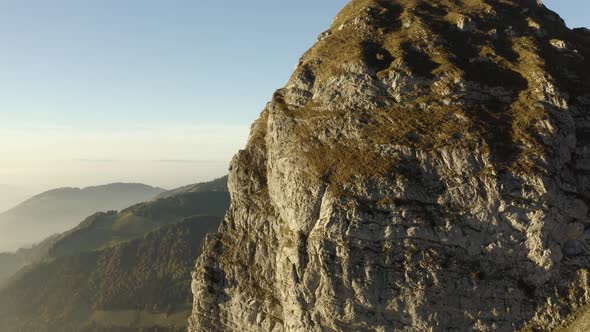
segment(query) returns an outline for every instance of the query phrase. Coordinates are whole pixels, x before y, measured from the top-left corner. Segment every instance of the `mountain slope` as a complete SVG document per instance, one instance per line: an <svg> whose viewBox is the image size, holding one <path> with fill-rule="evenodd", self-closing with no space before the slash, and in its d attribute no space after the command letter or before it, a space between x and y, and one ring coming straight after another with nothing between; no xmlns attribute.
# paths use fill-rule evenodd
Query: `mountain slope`
<svg viewBox="0 0 590 332"><path fill-rule="evenodd" d="M190 282L191 263L196 259L201 246L201 241L206 233L215 231L219 224L220 217L194 217L181 222L165 226L141 238L99 251L83 252L44 262L31 268L0 290L0 321L3 331L112 331L118 328L128 328L134 330L158 328L158 331L182 331L186 324L191 305Z"/></svg>
<svg viewBox="0 0 590 332"><path fill-rule="evenodd" d="M4 184L0 184L0 211L5 211L17 205L27 199L27 198L31 197L31 193L29 189L22 187L11 185Z"/></svg>
<svg viewBox="0 0 590 332"><path fill-rule="evenodd" d="M186 193L136 205L119 212L114 211L103 213L98 213L88 218L53 245L49 251L49 255L55 257L62 256L81 251L88 251L102 248L143 235L161 225L177 222L187 217L196 216L223 216L229 204L229 196L227 192L198 192L196 193Z"/></svg>
<svg viewBox="0 0 590 332"><path fill-rule="evenodd" d="M52 234L59 233L74 226L90 214L100 211L117 210L122 209L134 204L152 199L166 190L139 184L131 184L117 183L101 186L82 188L63 188L51 190L35 196L13 208L0 214L0 231L3 235L0 239L0 251L13 251L23 246L35 243Z"/></svg>
<svg viewBox="0 0 590 332"><path fill-rule="evenodd" d="M8 279L19 270L27 265L40 261L46 257L50 248L64 235L60 234L56 234L29 248L22 248L14 252L10 252L0 253L0 288L4 281Z"/></svg>
<svg viewBox="0 0 590 332"><path fill-rule="evenodd" d="M198 192L227 192L227 181L228 177L226 176L207 182L188 185L168 191L162 193L158 195L155 199L165 198L183 193Z"/></svg>
<svg viewBox="0 0 590 332"><path fill-rule="evenodd" d="M27 265L44 259L53 258L100 249L143 236L149 232L163 225L179 222L185 218L197 216L223 216L229 205L229 195L227 191L201 192L187 192L135 205L121 211L99 212L87 218L77 226L64 233L52 236L40 243L28 249L21 249L14 253L8 253L0 254L0 283L12 275L21 268Z"/></svg>
<svg viewBox="0 0 590 332"><path fill-rule="evenodd" d="M253 127L246 148L234 157L228 182L233 202L218 234L209 239L194 271L193 292L195 296L189 331L419 331L440 330L469 331L552 330L570 311L588 302L590 285L587 268L590 257L589 209L590 201L590 47L587 30L569 30L558 16L534 0L352 0L302 59L285 88L278 90Z"/></svg>
<svg viewBox="0 0 590 332"><path fill-rule="evenodd" d="M0 272L9 268L5 263L15 258L24 260L26 266L0 284L0 325L3 331L77 331L180 331L185 330L190 312L190 271L201 247L201 241L205 234L216 230L229 205L229 193L221 188L217 191L183 192L148 202L135 205L119 212L105 212L92 215L70 231L51 237L31 249L21 250L14 254L0 255ZM214 188L205 182L201 187Z"/></svg>

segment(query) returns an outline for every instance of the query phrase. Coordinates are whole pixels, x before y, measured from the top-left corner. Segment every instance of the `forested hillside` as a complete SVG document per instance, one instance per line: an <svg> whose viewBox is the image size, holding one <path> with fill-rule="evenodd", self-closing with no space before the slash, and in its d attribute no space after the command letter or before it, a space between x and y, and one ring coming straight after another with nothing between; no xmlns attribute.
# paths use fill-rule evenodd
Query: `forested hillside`
<svg viewBox="0 0 590 332"><path fill-rule="evenodd" d="M20 250L16 253L0 255L0 327L2 332L55 331L185 331L192 302L190 284L191 272L205 234L216 231L229 205L230 197L224 185L218 183L214 186L203 184L203 188L218 188L211 191L204 190L191 191L194 185L152 201L135 205L119 212L113 211L97 213L89 217L72 230L49 238L32 248Z"/></svg>
<svg viewBox="0 0 590 332"><path fill-rule="evenodd" d="M160 228L144 237L102 250L77 253L41 263L27 269L0 291L0 325L3 331L88 331L113 330L113 328L152 328L159 327L158 331L170 331L181 330L186 324L192 301L190 287L192 263L198 255L203 237L209 232L215 231L219 224L220 217L194 217Z"/></svg>

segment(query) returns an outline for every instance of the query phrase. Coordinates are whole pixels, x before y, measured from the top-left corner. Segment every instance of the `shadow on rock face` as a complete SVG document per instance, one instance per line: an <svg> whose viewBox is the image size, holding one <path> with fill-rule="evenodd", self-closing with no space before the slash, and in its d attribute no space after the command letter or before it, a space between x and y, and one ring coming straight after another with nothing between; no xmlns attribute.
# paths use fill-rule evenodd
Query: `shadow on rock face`
<svg viewBox="0 0 590 332"><path fill-rule="evenodd" d="M433 71L439 67L440 65L433 61L432 60L429 55L416 48L409 42L404 42L401 46L403 52L404 60L407 64L412 72L416 74L425 78L430 79L434 78Z"/></svg>
<svg viewBox="0 0 590 332"><path fill-rule="evenodd" d="M362 43L363 55L363 59L369 68L373 69L377 72L387 69L391 64L394 59L390 52L385 49L377 43L373 42L366 41Z"/></svg>
<svg viewBox="0 0 590 332"><path fill-rule="evenodd" d="M375 13L376 27L380 28L384 30L384 32L389 32L396 31L400 29L402 25L400 20L400 16L403 11L403 7L396 3L392 1L384 0L378 0L376 1L381 8L379 12Z"/></svg>
<svg viewBox="0 0 590 332"><path fill-rule="evenodd" d="M438 10L432 9L422 14L432 30L437 32L450 53L450 61L464 73L464 79L468 81L481 86L484 91L489 90L489 97L484 101L475 104L466 97L464 102L466 113L477 127L482 131L490 149L494 160L499 169L507 166L519 156L519 148L513 138L513 132L511 111L521 92L528 88L528 82L521 74L510 69L492 59L480 56L480 49L490 43L490 37L479 33L465 32L460 30L455 26L443 20L432 16L432 12L443 14ZM499 55L505 55L508 61L515 61L518 57L517 53L511 48L511 41L504 37L491 41L496 48L502 51ZM493 90L499 88L507 94L497 95Z"/></svg>

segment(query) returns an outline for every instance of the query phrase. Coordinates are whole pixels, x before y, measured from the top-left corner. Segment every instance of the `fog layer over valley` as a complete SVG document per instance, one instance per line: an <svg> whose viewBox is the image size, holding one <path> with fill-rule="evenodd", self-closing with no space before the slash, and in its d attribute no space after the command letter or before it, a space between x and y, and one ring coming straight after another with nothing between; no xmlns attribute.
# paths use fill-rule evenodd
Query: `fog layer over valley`
<svg viewBox="0 0 590 332"><path fill-rule="evenodd" d="M88 216L99 211L119 210L137 203L150 200L166 190L141 184L130 184L118 183L81 189L77 188L63 188L51 190L35 196L0 214L0 252L7 251L13 251L24 246L29 246L36 243L53 234L63 232L74 226Z"/></svg>

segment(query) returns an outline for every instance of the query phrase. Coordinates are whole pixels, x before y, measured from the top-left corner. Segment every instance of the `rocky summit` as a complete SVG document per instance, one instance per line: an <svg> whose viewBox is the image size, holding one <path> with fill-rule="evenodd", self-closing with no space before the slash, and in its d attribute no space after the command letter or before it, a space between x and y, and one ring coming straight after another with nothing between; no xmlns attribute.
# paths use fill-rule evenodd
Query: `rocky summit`
<svg viewBox="0 0 590 332"><path fill-rule="evenodd" d="M340 12L329 29L301 59L287 86L277 91L252 128L248 144L232 161L229 185L233 202L217 234L209 237L193 274L194 304L189 331L482 331L551 330L590 300L590 217L590 30L567 28L560 17L535 0L353 0Z"/></svg>

